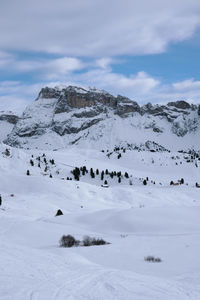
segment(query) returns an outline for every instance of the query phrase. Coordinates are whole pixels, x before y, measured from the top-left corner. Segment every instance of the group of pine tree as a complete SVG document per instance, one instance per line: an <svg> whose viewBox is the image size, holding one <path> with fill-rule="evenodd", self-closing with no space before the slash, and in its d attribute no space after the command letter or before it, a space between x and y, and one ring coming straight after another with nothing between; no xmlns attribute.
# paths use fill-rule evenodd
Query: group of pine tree
<svg viewBox="0 0 200 300"><path fill-rule="evenodd" d="M108 169L100 171L99 172L99 168L98 170L97 168L95 172L91 167L89 171L86 167L86 166L79 167L81 168L76 167L72 170L72 174L73 174L75 180L79 181L80 177L80 176L84 176L89 173L91 178L93 179L98 176L100 177L100 179L105 182L104 183L106 186L108 183L108 181L106 180L104 181L104 180L106 174L107 176L108 177L109 175L112 180L115 176L117 179L119 184L120 182L121 184L121 180L123 176L122 174L121 171L108 171ZM129 174L126 172L125 171L124 176L127 180L129 178Z"/></svg>
<svg viewBox="0 0 200 300"><path fill-rule="evenodd" d="M40 169L43 162L44 166L44 170L45 174L47 172L49 168L48 163L48 161L46 157L45 153L40 157L41 156L36 157L36 162L34 162L34 156L32 155L30 160L30 164L32 168L33 167L37 164L37 165ZM55 165L55 163L54 159L50 159L49 162L51 165ZM26 175L29 176L31 175L30 172L29 168L26 172ZM52 174L50 174L49 177L52 178Z"/></svg>

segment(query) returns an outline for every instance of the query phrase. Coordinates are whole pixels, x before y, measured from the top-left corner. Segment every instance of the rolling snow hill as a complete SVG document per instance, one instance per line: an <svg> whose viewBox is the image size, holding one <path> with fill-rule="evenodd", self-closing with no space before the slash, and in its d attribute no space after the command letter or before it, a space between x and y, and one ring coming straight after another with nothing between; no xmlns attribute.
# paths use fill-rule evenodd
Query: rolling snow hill
<svg viewBox="0 0 200 300"><path fill-rule="evenodd" d="M199 257L200 245L200 206L199 189L195 187L195 182L200 182L199 160L184 153L168 152L154 152L126 150L118 160L116 151L108 158L107 153L92 149L81 149L74 145L67 149L55 151L17 149L0 144L0 188L2 199L0 210L0 263L1 267L0 278L0 299L5 300L35 299L40 300L68 299L79 300L87 299L104 300L131 300L135 299L146 300L196 300L200 298L199 280L200 276L200 261ZM59 239L68 233L81 240L84 235L106 239L110 244L102 246L59 248ZM85 166L89 169L104 171L104 177L108 182L109 188L103 188L100 173L91 178L89 173L80 176L79 181L75 181L71 171L76 167ZM144 258L150 255L160 258L160 263L147 262ZM109 173L116 170L122 174L120 183ZM184 184L176 186L169 185L171 180L175 182L184 176ZM62 210L63 216L54 217L58 209ZM143 185L143 180L148 177L147 185ZM124 175L125 171L129 176L128 180ZM27 177L27 169L31 174ZM72 176L72 180L66 179Z"/></svg>

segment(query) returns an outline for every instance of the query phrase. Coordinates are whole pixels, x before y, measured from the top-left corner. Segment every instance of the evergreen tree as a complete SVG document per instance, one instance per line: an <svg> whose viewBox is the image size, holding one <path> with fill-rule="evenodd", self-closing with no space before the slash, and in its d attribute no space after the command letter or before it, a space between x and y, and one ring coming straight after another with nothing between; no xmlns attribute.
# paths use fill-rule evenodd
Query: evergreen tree
<svg viewBox="0 0 200 300"><path fill-rule="evenodd" d="M106 179L104 182L104 185L107 185L108 183Z"/></svg>
<svg viewBox="0 0 200 300"><path fill-rule="evenodd" d="M72 172L74 176L74 179L78 181L79 181L80 174L80 170L77 166Z"/></svg>
<svg viewBox="0 0 200 300"><path fill-rule="evenodd" d="M147 181L145 180L143 180L143 185L147 185Z"/></svg>
<svg viewBox="0 0 200 300"><path fill-rule="evenodd" d="M30 176L30 172L31 171L27 170L26 175L29 176Z"/></svg>
<svg viewBox="0 0 200 300"><path fill-rule="evenodd" d="M30 161L31 166L34 166L34 163L32 159Z"/></svg>
<svg viewBox="0 0 200 300"><path fill-rule="evenodd" d="M129 178L129 176L127 172L125 172L124 176L126 177L124 178Z"/></svg>
<svg viewBox="0 0 200 300"><path fill-rule="evenodd" d="M0 194L0 207L2 204L2 196Z"/></svg>
<svg viewBox="0 0 200 300"><path fill-rule="evenodd" d="M52 178L52 174L50 174L49 177Z"/></svg>
<svg viewBox="0 0 200 300"><path fill-rule="evenodd" d="M183 184L184 184L184 180L185 179L181 178L180 183Z"/></svg>
<svg viewBox="0 0 200 300"><path fill-rule="evenodd" d="M108 169L106 169L105 174L108 175L109 171L108 173Z"/></svg>
<svg viewBox="0 0 200 300"><path fill-rule="evenodd" d="M7 147L4 153L6 156L10 156L10 151Z"/></svg>
<svg viewBox="0 0 200 300"><path fill-rule="evenodd" d="M121 183L121 177L118 178L118 183Z"/></svg>
<svg viewBox="0 0 200 300"><path fill-rule="evenodd" d="M121 157L121 153L119 153L117 157L119 160Z"/></svg>
<svg viewBox="0 0 200 300"><path fill-rule="evenodd" d="M101 174L101 180L105 179L104 178L104 171L102 171Z"/></svg>
<svg viewBox="0 0 200 300"><path fill-rule="evenodd" d="M93 173L93 168L90 168L90 175L92 178L94 171Z"/></svg>
<svg viewBox="0 0 200 300"><path fill-rule="evenodd" d="M96 169L96 175L99 175L99 171L100 170Z"/></svg>

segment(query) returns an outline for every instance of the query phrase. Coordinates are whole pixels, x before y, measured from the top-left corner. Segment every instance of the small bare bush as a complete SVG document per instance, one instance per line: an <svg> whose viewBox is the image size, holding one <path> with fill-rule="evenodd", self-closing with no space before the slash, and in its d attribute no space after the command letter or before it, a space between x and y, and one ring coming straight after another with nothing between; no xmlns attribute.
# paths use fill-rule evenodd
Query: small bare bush
<svg viewBox="0 0 200 300"><path fill-rule="evenodd" d="M83 246L90 246L99 245L103 245L108 244L106 241L101 238L96 238L98 239L87 236L85 236L83 239Z"/></svg>
<svg viewBox="0 0 200 300"><path fill-rule="evenodd" d="M148 256L144 258L145 261L150 262L158 263L162 262L161 258L157 257L157 258L153 256Z"/></svg>
<svg viewBox="0 0 200 300"><path fill-rule="evenodd" d="M69 235L63 235L59 241L60 247L68 247L79 246L83 246L87 247L88 246L101 245L110 244L101 238L94 238L87 236L86 235L83 239L83 241L76 240L73 236Z"/></svg>

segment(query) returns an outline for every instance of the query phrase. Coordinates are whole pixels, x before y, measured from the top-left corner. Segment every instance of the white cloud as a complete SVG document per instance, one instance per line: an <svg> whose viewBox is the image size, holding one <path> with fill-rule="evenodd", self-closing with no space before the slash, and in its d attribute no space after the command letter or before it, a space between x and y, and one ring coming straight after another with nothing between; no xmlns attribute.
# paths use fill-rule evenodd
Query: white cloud
<svg viewBox="0 0 200 300"><path fill-rule="evenodd" d="M80 59L71 57L64 57L52 59L46 59L24 60L17 60L17 58L12 57L12 59L5 59L3 57L3 62L1 65L1 57L0 60L0 69L4 70L8 69L13 72L22 73L33 72L37 72L37 76L47 80L57 79L61 78L69 73L74 71L83 69L85 66L83 62Z"/></svg>
<svg viewBox="0 0 200 300"><path fill-rule="evenodd" d="M159 81L156 79L150 76L146 73L142 71L136 74L137 75L132 75L128 77L124 75L112 72L109 67L108 69L97 69L91 70L87 72L79 74L71 77L71 81L83 83L86 86L95 86L109 91L115 94L119 93L123 94L127 96L133 96L131 95L137 96L146 94L159 85Z"/></svg>
<svg viewBox="0 0 200 300"><path fill-rule="evenodd" d="M39 51L54 53L60 53L67 56L90 56L107 57L124 54L140 54L159 53L165 51L169 43L181 41L186 39L191 36L200 24L200 4L199 0L170 0L166 1L154 0L126 0L122 1L118 0L74 0L72 1L60 0L56 2L52 0L34 1L20 0L16 1L9 0L0 2L0 49L8 50Z"/></svg>
<svg viewBox="0 0 200 300"><path fill-rule="evenodd" d="M196 81L192 78L193 79L188 79L183 81L177 82L173 84L173 87L175 91L192 91L197 89L200 90L200 81Z"/></svg>

